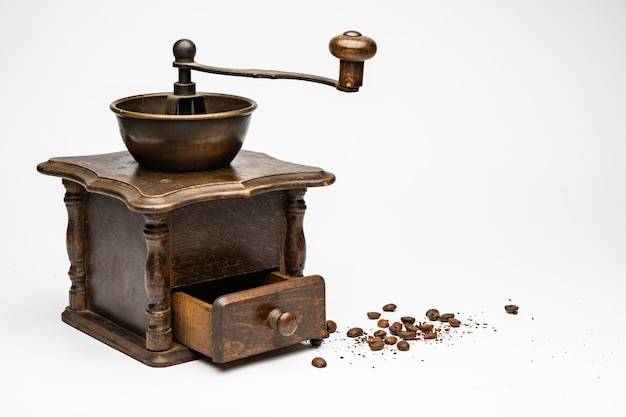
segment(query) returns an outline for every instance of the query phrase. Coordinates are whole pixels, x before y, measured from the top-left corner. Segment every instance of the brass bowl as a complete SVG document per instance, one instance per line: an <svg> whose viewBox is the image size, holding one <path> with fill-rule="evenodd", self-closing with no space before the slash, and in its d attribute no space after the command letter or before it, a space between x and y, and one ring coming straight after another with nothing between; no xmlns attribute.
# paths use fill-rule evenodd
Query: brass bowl
<svg viewBox="0 0 626 417"><path fill-rule="evenodd" d="M257 103L250 99L231 95L208 93L198 93L205 100L206 114L180 115L166 115L166 101L169 93L156 93L127 97L115 101L109 106L116 115L122 138L128 150L140 166L153 170L168 172L192 172L213 170L227 167L240 150L248 130L251 113L257 108Z"/></svg>

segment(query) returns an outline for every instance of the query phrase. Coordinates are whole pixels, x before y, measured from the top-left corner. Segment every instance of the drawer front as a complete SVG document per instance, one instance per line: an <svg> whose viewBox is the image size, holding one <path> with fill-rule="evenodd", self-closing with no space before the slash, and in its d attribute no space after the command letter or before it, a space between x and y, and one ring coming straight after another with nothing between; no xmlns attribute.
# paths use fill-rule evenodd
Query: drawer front
<svg viewBox="0 0 626 417"><path fill-rule="evenodd" d="M184 293L174 294L174 335L181 343L210 357L217 363L228 362L296 344L309 339L322 339L325 334L325 284L323 278L317 275L296 278L274 273L281 278L278 282L230 293L220 296L211 304Z"/></svg>

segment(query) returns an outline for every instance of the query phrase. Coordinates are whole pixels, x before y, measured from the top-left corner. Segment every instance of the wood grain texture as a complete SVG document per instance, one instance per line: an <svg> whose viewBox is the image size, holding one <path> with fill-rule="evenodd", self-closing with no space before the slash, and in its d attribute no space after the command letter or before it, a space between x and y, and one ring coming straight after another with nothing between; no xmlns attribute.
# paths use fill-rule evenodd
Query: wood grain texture
<svg viewBox="0 0 626 417"><path fill-rule="evenodd" d="M229 167L213 171L193 173L162 173L141 168L127 151L97 155L70 157L57 157L38 164L37 168L40 173L69 179L84 186L88 192L108 195L124 202L130 210L141 212L167 212L189 205L205 201L235 198L246 198L266 192L331 185L335 180L335 176L319 168L291 163L272 158L266 154L242 150Z"/></svg>
<svg viewBox="0 0 626 417"><path fill-rule="evenodd" d="M172 212L170 216L170 241L172 288L191 285L199 282L258 271L279 268L281 261L281 241L286 225L285 212L283 208L283 197L281 191L257 195L251 198L210 201L189 206Z"/></svg>

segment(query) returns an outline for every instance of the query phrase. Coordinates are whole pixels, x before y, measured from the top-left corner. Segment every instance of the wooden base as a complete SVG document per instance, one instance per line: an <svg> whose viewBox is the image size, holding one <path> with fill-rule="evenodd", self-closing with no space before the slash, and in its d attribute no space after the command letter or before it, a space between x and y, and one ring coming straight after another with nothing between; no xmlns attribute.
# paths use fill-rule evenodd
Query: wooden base
<svg viewBox="0 0 626 417"><path fill-rule="evenodd" d="M254 291L249 286L248 275L262 271L275 271L299 279L303 276L306 254L303 220L306 209L304 195L308 187L325 186L334 182L334 175L317 168L280 161L263 154L242 150L229 167L213 171L165 174L140 167L127 151L100 155L54 158L37 166L42 174L61 177L66 191L64 199L68 214L66 243L70 266L68 273L71 282L68 307L62 315L64 322L149 366L164 367L206 357L217 363L253 355L324 334L324 305L323 280L310 295L298 292L292 298L260 287L253 295L264 300L261 304L262 318L246 303L229 303L226 309L218 307L215 322L221 333L209 333L192 323L186 329L196 338L211 337L218 341L205 351L174 336L172 293L187 290L197 285L221 281L220 287L233 289L219 294L224 300L241 290ZM285 313L299 314L314 330L299 320L299 330L288 336L280 335L265 318L277 307ZM256 325L254 334L247 332L252 322ZM212 298L200 300L208 304L216 300ZM246 350L237 350L232 346L246 346ZM224 284L234 279L237 285Z"/></svg>
<svg viewBox="0 0 626 417"><path fill-rule="evenodd" d="M62 321L129 356L149 366L156 367L166 367L202 358L205 356L177 343L173 343L172 347L168 350L160 352L150 351L145 348L145 339L112 322L89 310L77 311L66 308L62 315Z"/></svg>

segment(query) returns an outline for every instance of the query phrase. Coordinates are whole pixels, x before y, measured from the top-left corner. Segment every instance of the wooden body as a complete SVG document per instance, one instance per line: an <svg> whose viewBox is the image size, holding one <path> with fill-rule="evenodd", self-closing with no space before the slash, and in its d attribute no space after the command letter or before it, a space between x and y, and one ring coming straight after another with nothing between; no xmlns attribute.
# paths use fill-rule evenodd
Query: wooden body
<svg viewBox="0 0 626 417"><path fill-rule="evenodd" d="M54 158L37 166L41 173L62 177L66 190L65 201L68 211L67 249L70 262L70 302L62 317L65 322L151 366L167 366L208 355L218 362L225 362L323 336L325 317L324 283L320 276L302 278L306 253L303 227L304 197L307 187L332 184L334 176L317 168L283 162L258 153L242 151L229 167L220 170L196 173L161 173L140 168L127 152L80 157ZM267 322L268 308L289 309L295 313L297 330L289 336L279 335ZM188 315L189 306L199 304L212 311L205 324ZM255 327L253 332L229 333L238 324ZM209 340L210 346L195 345L191 340ZM194 298L191 303L175 301L186 296ZM259 319L253 323L244 323L251 315ZM254 302L239 302L240 297Z"/></svg>

